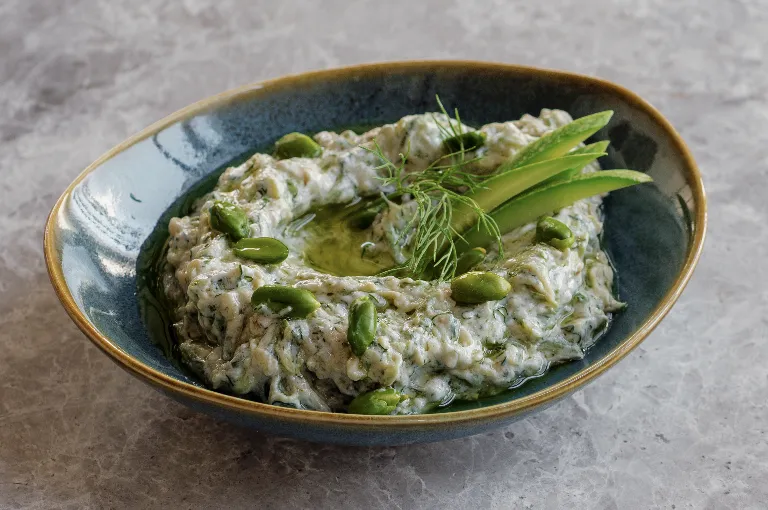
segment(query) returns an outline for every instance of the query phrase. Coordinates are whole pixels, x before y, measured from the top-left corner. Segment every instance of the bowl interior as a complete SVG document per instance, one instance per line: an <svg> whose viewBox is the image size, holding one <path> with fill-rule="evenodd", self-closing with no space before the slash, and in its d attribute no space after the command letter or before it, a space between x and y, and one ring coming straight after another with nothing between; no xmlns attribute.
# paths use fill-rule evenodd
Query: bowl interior
<svg viewBox="0 0 768 510"><path fill-rule="evenodd" d="M656 182L612 193L606 201L605 244L618 270L618 293L628 305L583 360L560 365L544 375L494 398L451 406L446 412L487 406L516 399L549 387L604 359L645 321L679 279L696 229L693 212L704 205L695 203L689 168L677 141L644 106L611 87L570 75L490 66L436 64L359 68L312 76L284 79L219 96L183 111L177 120L160 125L125 143L103 159L73 187L58 210L52 228L64 280L79 310L111 343L142 364L187 383L201 387L201 383L163 355L166 325L143 278L152 271L149 262L164 238L169 217L185 213L192 198L210 190L221 170L272 144L280 136L291 131L313 132L326 129L352 128L395 121L404 115L436 110L436 93L448 108L459 107L463 122L473 125L515 119L526 113L537 114L543 108L561 108L577 117L607 109L616 111L610 124L593 138L611 140L610 154L601 161L604 168L628 168L649 173ZM136 294L146 305L142 317Z"/></svg>

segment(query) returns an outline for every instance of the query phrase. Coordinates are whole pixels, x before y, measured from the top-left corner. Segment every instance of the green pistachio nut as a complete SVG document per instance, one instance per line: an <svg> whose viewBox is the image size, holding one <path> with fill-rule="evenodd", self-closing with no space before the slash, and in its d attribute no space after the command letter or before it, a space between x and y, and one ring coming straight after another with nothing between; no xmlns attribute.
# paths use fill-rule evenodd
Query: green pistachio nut
<svg viewBox="0 0 768 510"><path fill-rule="evenodd" d="M485 260L487 251L481 247L476 247L464 253L458 257L456 267L455 276L463 275Z"/></svg>
<svg viewBox="0 0 768 510"><path fill-rule="evenodd" d="M289 318L306 318L321 306L312 293L304 289L278 285L265 285L256 289L253 293L251 299L251 304L255 307L262 304L266 304L272 311L279 312L291 307L285 316Z"/></svg>
<svg viewBox="0 0 768 510"><path fill-rule="evenodd" d="M300 158L313 158L319 156L322 152L321 146L308 136L301 133L296 132L287 134L279 139L275 144L274 156L279 159Z"/></svg>
<svg viewBox="0 0 768 510"><path fill-rule="evenodd" d="M232 240L237 241L245 237L249 234L249 223L248 218L244 210L232 203L216 200L209 210L211 227L215 230L223 233L229 236Z"/></svg>
<svg viewBox="0 0 768 510"><path fill-rule="evenodd" d="M503 299L511 291L511 286L508 281L495 273L487 272L469 272L452 280L451 285L452 297L457 303L466 304L476 304Z"/></svg>
<svg viewBox="0 0 768 510"><path fill-rule="evenodd" d="M368 348L374 341L377 327L377 314L376 305L370 297L365 296L355 300L349 307L347 339L353 353L358 357L363 355Z"/></svg>
<svg viewBox="0 0 768 510"><path fill-rule="evenodd" d="M381 388L357 396L350 404L348 410L349 414L380 415L388 415L395 411L397 406L403 398L399 393L392 388Z"/></svg>
<svg viewBox="0 0 768 510"><path fill-rule="evenodd" d="M245 238L241 239L234 244L233 251L237 256L263 264L271 264L280 263L288 257L289 253L287 246L280 241L276 239L268 237L260 237L258 238Z"/></svg>
<svg viewBox="0 0 768 510"><path fill-rule="evenodd" d="M446 152L451 153L459 152L463 149L465 151L474 150L484 145L486 139L486 135L479 131L473 131L471 132L467 132L447 138L443 141L443 147Z"/></svg>
<svg viewBox="0 0 768 510"><path fill-rule="evenodd" d="M537 242L549 244L559 250L564 250L573 245L575 238L572 232L568 226L556 219L548 216L544 216L537 222L535 238Z"/></svg>

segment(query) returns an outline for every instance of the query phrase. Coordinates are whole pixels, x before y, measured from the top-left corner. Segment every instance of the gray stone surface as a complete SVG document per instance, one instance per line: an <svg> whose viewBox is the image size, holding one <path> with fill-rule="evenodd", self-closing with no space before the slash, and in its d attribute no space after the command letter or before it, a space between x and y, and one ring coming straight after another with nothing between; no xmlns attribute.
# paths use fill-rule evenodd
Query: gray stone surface
<svg viewBox="0 0 768 510"><path fill-rule="evenodd" d="M0 508L278 508L282 507L383 508L765 508L768 501L768 378L767 205L768 149L768 8L763 0L470 1L254 2L216 1L4 0L0 2L0 410ZM546 411L497 432L446 443L396 448L345 448L302 443L241 430L187 410L128 376L91 345L67 318L50 288L41 253L42 224L55 199L77 173L105 150L159 118L197 99L237 85L289 73L355 63L425 57L482 59L563 68L612 79L640 93L660 108L687 139L702 169L710 200L710 229L704 256L685 294L662 325L632 355L592 385Z"/></svg>

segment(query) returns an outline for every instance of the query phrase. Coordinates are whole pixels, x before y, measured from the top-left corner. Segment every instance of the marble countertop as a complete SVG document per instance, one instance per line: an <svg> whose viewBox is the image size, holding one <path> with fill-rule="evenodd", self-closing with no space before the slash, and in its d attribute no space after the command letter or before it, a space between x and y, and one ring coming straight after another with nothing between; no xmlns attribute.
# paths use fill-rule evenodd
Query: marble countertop
<svg viewBox="0 0 768 510"><path fill-rule="evenodd" d="M768 202L766 191L768 172L768 6L763 0L649 0L513 2L484 0L272 2L220 1L5 0L0 5L0 355L0 508L343 508L709 508L764 508L768 498L768 296ZM665 321L636 351L593 384L547 410L502 430L451 442L396 448L359 448L316 445L253 433L187 410L127 375L90 344L65 315L50 286L42 257L42 226L49 209L68 183L102 152L159 118L198 99L237 85L290 73L363 62L420 58L463 58L527 64L577 71L613 80L645 96L670 119L690 145L704 174L710 205L710 227L703 257L687 290Z"/></svg>

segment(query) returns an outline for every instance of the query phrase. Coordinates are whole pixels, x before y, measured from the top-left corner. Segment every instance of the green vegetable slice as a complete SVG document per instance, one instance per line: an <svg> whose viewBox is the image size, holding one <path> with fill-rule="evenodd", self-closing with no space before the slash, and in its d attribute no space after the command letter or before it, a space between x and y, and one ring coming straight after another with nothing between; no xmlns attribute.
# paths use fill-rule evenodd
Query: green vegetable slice
<svg viewBox="0 0 768 510"><path fill-rule="evenodd" d="M487 212L491 211L501 204L544 180L574 167L581 168L606 153L600 152L564 156L549 160L514 168L489 178L482 183L482 188L465 196L474 200L477 205ZM459 203L454 206L452 227L458 232L462 232L476 222L477 216L471 208L466 203Z"/></svg>
<svg viewBox="0 0 768 510"><path fill-rule="evenodd" d="M577 148L568 153L568 155L575 155L589 153L605 153L610 143L608 140L603 140Z"/></svg>
<svg viewBox="0 0 768 510"><path fill-rule="evenodd" d="M545 186L557 182L566 181L580 174L586 164L585 165L571 168L564 171L539 183L537 186ZM606 151L610 141L600 141L586 146L575 149L568 154L569 156L576 155L594 153L601 153L599 157L606 155Z"/></svg>
<svg viewBox="0 0 768 510"><path fill-rule="evenodd" d="M547 213L570 205L579 200L595 195L605 193L637 184L651 182L652 178L644 173L628 170L606 170L577 177L569 181L557 183L528 192L505 203L493 211L490 216L496 222L501 233L506 233L518 227L530 222ZM490 245L494 240L490 233L475 226L466 233L457 243L457 250L461 253L473 247Z"/></svg>
<svg viewBox="0 0 768 510"><path fill-rule="evenodd" d="M611 119L613 112L609 110L579 118L568 124L550 132L525 147L508 161L500 166L499 172L503 173L513 168L565 155L572 149L605 126Z"/></svg>

